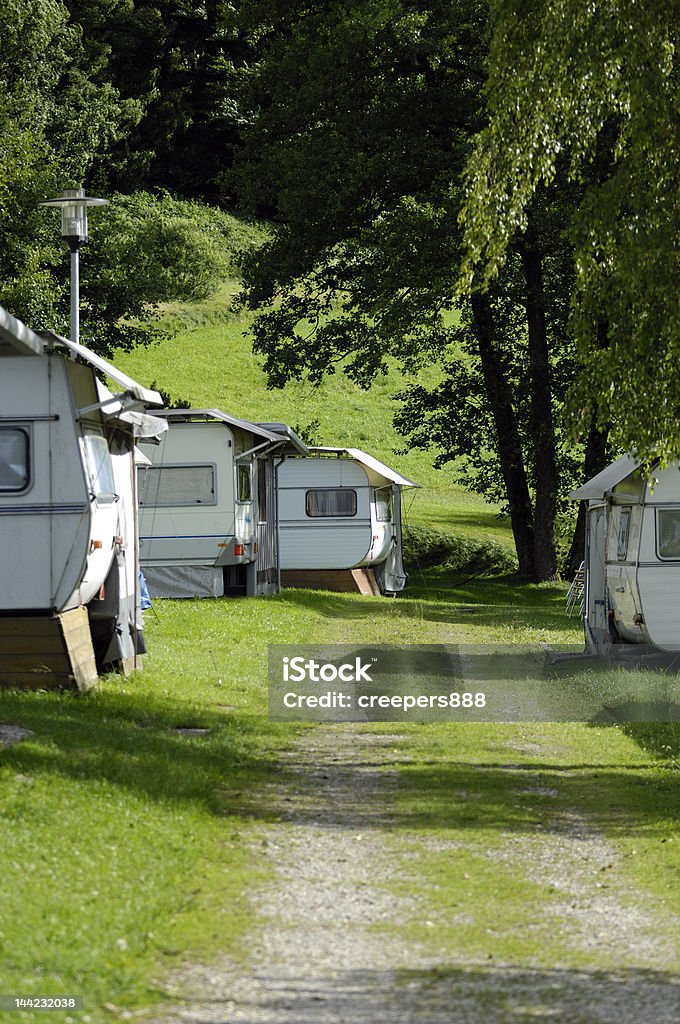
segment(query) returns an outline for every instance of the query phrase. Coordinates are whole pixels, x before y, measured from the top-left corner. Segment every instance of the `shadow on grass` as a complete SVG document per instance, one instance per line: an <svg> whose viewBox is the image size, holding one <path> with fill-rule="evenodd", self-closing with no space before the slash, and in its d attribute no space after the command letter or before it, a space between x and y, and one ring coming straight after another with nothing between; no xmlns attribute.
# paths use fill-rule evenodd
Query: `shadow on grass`
<svg viewBox="0 0 680 1024"><path fill-rule="evenodd" d="M614 972L557 968L523 968L490 963L390 971L374 969L343 969L341 963L331 975L301 966L299 974L287 974L273 966L265 967L238 1000L238 1020L245 1024L256 1024L264 1019L309 1024L332 1019L354 1024L426 1021L430 1024L524 1024L546 1017L568 1024L638 1024L643 1021L667 1024L678 1020L680 997L676 976L661 970L621 968ZM197 994L201 1006L210 1005L209 1019L232 1019L234 992L212 994L208 985Z"/></svg>
<svg viewBox="0 0 680 1024"><path fill-rule="evenodd" d="M537 834L574 832L573 812L588 817L594 826L612 834L668 833L669 823L680 818L680 789L677 778L655 772L651 766L583 763L544 765L531 760L514 763L476 763L441 760L427 762L403 760L397 756L356 758L355 753L345 757L337 750L326 755L319 749L311 765L305 754L286 756L286 780L293 785L294 799L284 796L280 809L281 817L302 824L313 818L314 825L332 830L358 830L381 829L409 833L444 829Z"/></svg>
<svg viewBox="0 0 680 1024"><path fill-rule="evenodd" d="M623 732L630 737L644 750L653 756L670 763L669 767L678 767L678 759L680 759L680 723L676 721L659 722L655 721L647 722L626 722L620 726Z"/></svg>
<svg viewBox="0 0 680 1024"><path fill-rule="evenodd" d="M277 600L332 618L361 619L372 616L387 605L392 616L467 626L500 627L511 622L514 628L540 628L572 634L574 630L574 620L567 617L564 609L565 589L524 583L512 577L501 580L478 579L461 586L459 579L425 574L423 584L414 575L414 583L395 599L371 597L314 590L286 589L278 596Z"/></svg>
<svg viewBox="0 0 680 1024"><path fill-rule="evenodd" d="M52 774L81 782L102 781L153 801L179 803L190 801L214 815L232 814L268 821L295 817L299 797L321 827L348 829L385 828L399 830L467 828L522 832L560 828L559 806L576 807L609 832L647 833L680 818L680 788L675 772L655 772L644 766L574 764L553 766L529 760L506 764L445 761L415 762L398 758L343 758L341 750L317 751L311 765L304 752L287 756L284 772L265 742L291 738L291 730L259 716L230 716L202 710L199 719L187 719L187 708L144 695L100 693L82 698L67 694L39 694L14 691L0 694L0 719L32 730L34 736L0 752L0 767L26 775ZM386 818L381 789L382 766L399 770L398 796L393 806L390 785L383 794L391 808ZM177 732L177 726L199 726L211 729L208 735L188 737ZM291 800L290 781L297 791Z"/></svg>
<svg viewBox="0 0 680 1024"><path fill-rule="evenodd" d="M155 801L194 802L214 814L249 812L276 766L262 739L268 730L273 734L276 728L260 716L231 716L201 709L197 717L183 705L141 694L119 694L103 691L81 696L69 693L33 693L18 691L0 692L0 721L19 725L32 731L33 736L9 748L0 748L0 765L26 775L48 773L81 781L101 780ZM210 729L207 734L183 734L179 728ZM263 799L256 815L266 819L270 815ZM238 800L230 797L238 790Z"/></svg>

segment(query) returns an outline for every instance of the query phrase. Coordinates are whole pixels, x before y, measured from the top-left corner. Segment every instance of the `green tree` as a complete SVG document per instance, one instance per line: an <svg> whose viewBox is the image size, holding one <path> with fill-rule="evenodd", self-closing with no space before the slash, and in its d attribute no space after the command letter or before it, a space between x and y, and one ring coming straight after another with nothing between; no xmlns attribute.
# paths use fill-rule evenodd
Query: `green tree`
<svg viewBox="0 0 680 1024"><path fill-rule="evenodd" d="M159 324L159 304L171 301L193 301L209 297L235 269L235 257L240 244L233 217L195 201L179 200L170 196L138 192L130 196L114 194L109 207L93 216L90 223L90 239L83 251L81 329L84 340L99 351L109 352L114 348L131 348L163 336Z"/></svg>
<svg viewBox="0 0 680 1024"><path fill-rule="evenodd" d="M572 424L584 436L593 421L610 432L615 446L637 451L645 460L673 458L680 450L680 375L676 372L680 353L680 319L677 302L680 165L677 159L680 125L677 97L680 8L676 0L656 4L619 0L587 5L575 0L493 0L487 100L490 120L480 137L467 169L467 194L463 212L467 252L463 275L464 288L494 278L515 235L525 229L532 200L538 189L563 173L584 185L577 213L564 224L575 247L575 283L571 320L582 370L570 398Z"/></svg>
<svg viewBox="0 0 680 1024"><path fill-rule="evenodd" d="M226 0L209 0L203 3L175 0L66 0L73 24L81 29L84 47L98 82L112 85L128 113L126 131L116 139L115 144L94 163L90 178L97 188L127 192L148 188L164 188L186 197L203 198L224 205L223 181L238 134L232 99L234 64L240 60L244 47L235 34L235 8Z"/></svg>
<svg viewBox="0 0 680 1024"><path fill-rule="evenodd" d="M462 304L455 290L462 252L458 221L462 172L474 136L484 123L483 99L486 11L485 4L357 0L341 6L328 3L298 11L283 5L250 8L253 21L261 17L260 61L246 80L244 147L239 164L240 192L251 208L269 212L277 225L267 244L245 263L246 299L258 312L254 327L256 350L263 354L272 386L307 373L314 381L339 367L364 386L385 368L388 355L397 355L408 368L432 358L448 365L449 380L431 395L414 389L398 422L418 443L439 446L443 460L467 455L474 487L495 498L501 489L510 516L522 573L536 579L556 574L555 517L569 482L560 417L565 372L572 366L564 314L572 276L555 209L572 201L568 189L548 191L534 203L530 228L513 238L514 263L497 281L493 297L478 291L464 304L462 326L456 326L454 308ZM436 431L435 426L453 415L470 430ZM419 428L427 408L430 433Z"/></svg>
<svg viewBox="0 0 680 1024"><path fill-rule="evenodd" d="M110 145L118 130L120 112L115 92L107 82L98 85L87 78L80 31L69 23L67 9L57 0L15 0L0 7L0 32L3 42L0 60L0 302L37 328L65 326L60 307L63 302L63 279L54 274L62 259L57 233L38 209L38 203L69 184L81 182L95 154Z"/></svg>

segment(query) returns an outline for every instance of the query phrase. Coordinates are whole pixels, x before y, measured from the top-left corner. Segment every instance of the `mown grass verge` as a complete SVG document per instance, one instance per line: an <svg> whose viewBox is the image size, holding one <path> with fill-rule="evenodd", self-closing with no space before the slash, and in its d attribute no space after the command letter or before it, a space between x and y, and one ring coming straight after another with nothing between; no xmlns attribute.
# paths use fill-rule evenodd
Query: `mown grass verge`
<svg viewBox="0 0 680 1024"><path fill-rule="evenodd" d="M33 736L0 752L0 858L3 865L0 970L5 992L81 995L93 1023L147 1005L162 996L162 978L177 957L209 958L225 951L237 954L251 920L247 894L261 882L265 868L257 855L258 824L272 819L267 794L277 779L279 751L292 742L302 726L269 723L266 712L267 647L268 643L437 643L505 635L572 637L572 625L561 615L562 589L483 581L453 590L440 577L435 590L422 580L398 600L308 591L285 591L275 598L204 601L158 601L147 617L148 654L144 671L132 680L107 677L91 695L8 692L0 693L0 720L31 729ZM208 729L203 735L183 734L178 728Z"/></svg>
<svg viewBox="0 0 680 1024"><path fill-rule="evenodd" d="M582 972L647 971L651 980L679 971L680 915L677 842L680 807L677 725L661 723L632 723L616 726L586 723L452 724L401 727L387 768L400 774L392 815L391 847L403 868L394 892L409 897L415 909L396 930L457 973L464 962L477 971L512 966L516 970Z"/></svg>

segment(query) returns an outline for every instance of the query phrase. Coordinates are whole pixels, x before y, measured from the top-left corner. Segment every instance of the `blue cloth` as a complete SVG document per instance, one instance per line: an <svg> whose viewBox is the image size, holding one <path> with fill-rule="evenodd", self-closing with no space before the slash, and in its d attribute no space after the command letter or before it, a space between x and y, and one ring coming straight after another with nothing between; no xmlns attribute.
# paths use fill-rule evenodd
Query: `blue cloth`
<svg viewBox="0 0 680 1024"><path fill-rule="evenodd" d="M150 609L152 604L145 578L141 570L140 569L139 574L140 607L142 611Z"/></svg>

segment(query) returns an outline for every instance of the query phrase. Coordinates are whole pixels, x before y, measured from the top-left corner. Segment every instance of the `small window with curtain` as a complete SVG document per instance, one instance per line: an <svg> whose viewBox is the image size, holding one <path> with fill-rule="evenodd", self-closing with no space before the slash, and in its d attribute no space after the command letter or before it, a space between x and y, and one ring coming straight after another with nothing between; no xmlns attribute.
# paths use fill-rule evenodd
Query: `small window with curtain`
<svg viewBox="0 0 680 1024"><path fill-rule="evenodd" d="M657 509L657 540L658 554L661 559L667 559L680 560L680 509Z"/></svg>
<svg viewBox="0 0 680 1024"><path fill-rule="evenodd" d="M306 492L306 514L310 517L352 517L356 515L357 509L357 494L355 490L348 488L334 488L332 489L314 489Z"/></svg>
<svg viewBox="0 0 680 1024"><path fill-rule="evenodd" d="M0 492L21 492L28 487L30 480L30 437L27 429L16 427L1 427L0 432Z"/></svg>

